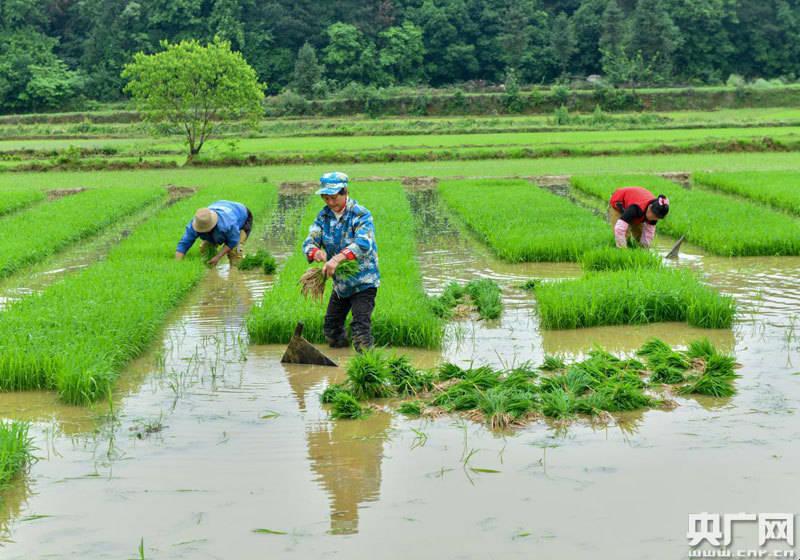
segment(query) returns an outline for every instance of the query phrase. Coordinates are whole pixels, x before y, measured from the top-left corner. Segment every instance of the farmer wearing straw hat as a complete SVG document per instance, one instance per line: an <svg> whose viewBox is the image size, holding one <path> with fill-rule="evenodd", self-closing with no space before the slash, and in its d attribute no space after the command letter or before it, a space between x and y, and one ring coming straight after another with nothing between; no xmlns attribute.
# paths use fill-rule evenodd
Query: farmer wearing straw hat
<svg viewBox="0 0 800 560"><path fill-rule="evenodd" d="M333 280L333 289L324 320L323 332L331 348L349 346L345 330L345 321L348 313L352 312L351 328L353 345L357 351L372 347L374 343L371 328L371 318L380 281L377 249L373 219L369 211L348 196L348 175L338 172L323 174L320 180L320 187L316 192L325 201L325 206L316 217L303 244L302 250L310 262L324 262L323 273ZM337 266L345 260L357 260L359 267L358 273L344 278L334 276Z"/></svg>
<svg viewBox="0 0 800 560"><path fill-rule="evenodd" d="M180 261L192 246L198 237L202 240L200 250L203 255L210 249L216 250L219 245L224 245L208 262L211 266L215 266L226 254L233 267L243 255L243 246L251 232L253 220L253 215L247 207L240 203L223 200L218 200L208 207L198 209L194 217L188 224L182 237L177 246L175 258Z"/></svg>
<svg viewBox="0 0 800 560"><path fill-rule="evenodd" d="M608 212L608 217L614 233L617 248L627 248L627 237L630 235L644 247L650 247L654 237L657 222L661 219L665 218L669 211L669 201L665 195L661 194L656 196L645 188L635 186L619 188L611 196Z"/></svg>

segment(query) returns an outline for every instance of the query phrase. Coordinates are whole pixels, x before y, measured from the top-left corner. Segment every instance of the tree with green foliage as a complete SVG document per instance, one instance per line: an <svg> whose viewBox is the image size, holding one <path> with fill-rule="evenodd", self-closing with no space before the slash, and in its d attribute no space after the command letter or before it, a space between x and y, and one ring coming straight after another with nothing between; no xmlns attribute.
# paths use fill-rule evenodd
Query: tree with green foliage
<svg viewBox="0 0 800 560"><path fill-rule="evenodd" d="M314 85L318 83L321 79L323 74L323 66L318 62L315 49L307 42L299 49L294 69L291 85L297 92L307 97L312 97L314 90Z"/></svg>
<svg viewBox="0 0 800 560"><path fill-rule="evenodd" d="M124 90L130 93L137 107L148 121L155 123L167 122L184 130L189 151L187 163L196 156L219 122L227 120L245 120L255 123L263 113L262 105L264 85L259 83L255 72L239 53L231 51L229 42L217 38L205 46L194 40L171 44L162 41L162 51L151 55L140 52L135 55L133 61L125 66L122 76L129 81Z"/></svg>
<svg viewBox="0 0 800 560"><path fill-rule="evenodd" d="M343 85L352 82L366 84L378 81L378 68L377 55L374 44L354 25L337 22L328 27L326 31L330 41L324 50L324 61L328 75Z"/></svg>
<svg viewBox="0 0 800 560"><path fill-rule="evenodd" d="M647 64L651 66L656 76L663 79L671 77L673 66L674 54L682 42L680 31L675 25L667 9L666 3L661 0L638 0L633 16L630 45L630 52L640 52Z"/></svg>
<svg viewBox="0 0 800 560"><path fill-rule="evenodd" d="M574 28L566 14L563 12L556 16L553 20L551 31L551 48L553 52L553 56L556 62L560 76L565 76L568 72L573 54L576 52L576 42Z"/></svg>
<svg viewBox="0 0 800 560"><path fill-rule="evenodd" d="M379 54L379 61L383 70L394 83L404 84L415 83L422 79L422 73L425 51L422 30L410 21L406 21L400 26L391 27L380 33L380 37L382 45Z"/></svg>

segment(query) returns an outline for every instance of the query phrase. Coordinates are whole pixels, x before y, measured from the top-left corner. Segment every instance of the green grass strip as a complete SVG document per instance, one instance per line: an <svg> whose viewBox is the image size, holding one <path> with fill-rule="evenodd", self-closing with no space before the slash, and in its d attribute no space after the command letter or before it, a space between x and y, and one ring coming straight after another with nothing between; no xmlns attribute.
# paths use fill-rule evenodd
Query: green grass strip
<svg viewBox="0 0 800 560"><path fill-rule="evenodd" d="M602 199L607 202L617 188L625 186L643 186L655 194L667 194L671 204L669 216L658 224L658 232L675 237L685 235L687 240L717 255L734 256L800 255L800 222L786 215L737 198L698 189L687 190L676 184L660 177L637 175L572 177L572 183L577 189Z"/></svg>
<svg viewBox="0 0 800 560"><path fill-rule="evenodd" d="M546 329L571 329L604 325L637 324L671 321L687 322L691 325L703 328L728 328L732 325L735 309L733 298L721 295L711 288L701 283L691 271L665 268L652 270L631 270L588 274L578 279L538 284L535 290L542 327Z"/></svg>
<svg viewBox="0 0 800 560"><path fill-rule="evenodd" d="M613 236L610 227L587 210L573 204L568 200L537 187L524 180L461 180L457 181L444 181L439 184L439 190L446 204L502 259L509 262L576 261L588 250L603 246L613 246Z"/></svg>
<svg viewBox="0 0 800 560"><path fill-rule="evenodd" d="M695 182L714 190L737 195L759 202L767 204L779 209L788 211L795 214L800 214L800 173L789 171L774 171L770 172L703 173L698 173L694 175Z"/></svg>
<svg viewBox="0 0 800 560"><path fill-rule="evenodd" d="M32 442L28 434L28 423L19 421L0 421L0 488L4 487L29 464L32 458Z"/></svg>
<svg viewBox="0 0 800 560"><path fill-rule="evenodd" d="M433 314L422 289L421 276L415 259L416 243L410 205L401 186L390 183L360 184L351 188L351 197L371 211L375 224L381 277L372 324L376 344L434 348L441 345L443 334L443 321ZM251 340L258 344L288 342L298 320L305 323L304 336L314 342L324 342L323 320L331 288L329 283L322 303L306 300L301 294L297 281L309 266L300 248L310 225L323 205L318 197L313 197L309 201L302 223L296 251L288 260L273 288L265 294L262 302L251 310L247 324Z"/></svg>
<svg viewBox="0 0 800 560"><path fill-rule="evenodd" d="M44 199L45 195L43 191L38 189L23 188L17 189L13 189L4 190L0 199L0 216L14 212Z"/></svg>
<svg viewBox="0 0 800 560"><path fill-rule="evenodd" d="M40 261L73 243L100 231L114 222L166 194L164 188L154 187L95 188L19 212L0 221L0 226L8 235L0 243L0 277L8 276L22 268Z"/></svg>
<svg viewBox="0 0 800 560"><path fill-rule="evenodd" d="M175 246L194 210L221 198L237 200L247 205L253 212L260 228L276 200L275 187L259 186L206 187L191 197L162 210L109 253L107 259L63 280L39 294L23 299L7 308L0 323L0 390L56 389L65 402L84 405L108 395L112 384L125 364L141 353L152 340L168 314L207 272L195 248L185 261L174 261Z"/></svg>

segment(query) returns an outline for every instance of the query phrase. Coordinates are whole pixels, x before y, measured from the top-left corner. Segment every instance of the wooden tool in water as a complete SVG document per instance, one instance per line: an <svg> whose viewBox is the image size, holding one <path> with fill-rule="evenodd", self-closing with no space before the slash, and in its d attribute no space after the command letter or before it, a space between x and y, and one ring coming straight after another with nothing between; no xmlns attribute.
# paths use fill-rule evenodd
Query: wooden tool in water
<svg viewBox="0 0 800 560"><path fill-rule="evenodd" d="M672 259L676 259L678 256L680 248L686 236L682 235L676 242L671 249L665 256L665 258Z"/></svg>
<svg viewBox="0 0 800 560"><path fill-rule="evenodd" d="M298 321L293 335L281 360L282 363L306 364L313 365L332 366L336 367L338 365L330 359L303 337L304 323Z"/></svg>

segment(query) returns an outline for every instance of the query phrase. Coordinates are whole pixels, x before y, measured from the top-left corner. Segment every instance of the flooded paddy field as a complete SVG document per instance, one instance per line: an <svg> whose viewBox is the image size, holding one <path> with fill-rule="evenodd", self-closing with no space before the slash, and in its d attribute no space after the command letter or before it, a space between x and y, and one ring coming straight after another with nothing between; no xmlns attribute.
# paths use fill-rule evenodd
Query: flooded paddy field
<svg viewBox="0 0 800 560"><path fill-rule="evenodd" d="M579 276L581 267L575 263L510 264L499 261L449 217L438 212L435 190L407 189L417 219L418 257L427 294L437 294L448 281L493 278L503 289L504 315L497 321L480 321L473 317L448 323L445 346L439 351L404 350L418 367L432 367L443 361L500 367L527 361L540 364L546 354L581 356L597 344L617 353L631 353L653 335L677 347L704 336L738 360L737 395L726 399L676 397L677 408L618 414L610 424L536 422L502 434L453 414L431 419L406 419L387 401L365 420L333 420L318 398L326 386L344 379L344 369L281 365L283 346L250 345L244 323L248 311L270 287L270 278L221 267L209 275L170 319L149 351L124 370L111 401L84 408L60 404L53 392L0 393L0 416L31 421L38 460L4 495L0 517L2 558L362 558L680 558L688 556L686 533L689 512L795 512L800 499L797 483L800 377L798 302L800 298L800 257L720 258L685 244L677 266L699 270L714 287L735 297L739 309L733 330L706 330L675 323L553 331L539 329L534 295L517 286L532 277L543 281ZM294 245L303 202L284 194L266 237L271 251L284 258ZM339 362L345 364L352 351L324 349ZM659 238L659 251L666 252L674 240Z"/></svg>

